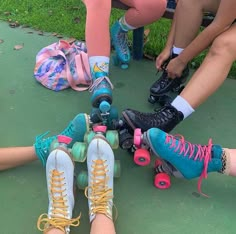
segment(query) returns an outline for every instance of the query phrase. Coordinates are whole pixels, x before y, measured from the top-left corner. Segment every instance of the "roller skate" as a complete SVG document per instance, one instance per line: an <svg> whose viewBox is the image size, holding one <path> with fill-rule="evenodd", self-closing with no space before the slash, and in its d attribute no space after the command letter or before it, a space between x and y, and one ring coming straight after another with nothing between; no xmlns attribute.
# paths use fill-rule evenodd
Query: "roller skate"
<svg viewBox="0 0 236 234"><path fill-rule="evenodd" d="M153 83L150 89L150 95L148 99L149 103L153 104L157 102L161 105L170 104L177 95L181 93L184 88L184 84L186 81L189 74L189 70L188 65L183 72L182 76L174 79L169 78L167 73L166 68L170 60L178 56L176 55L172 55L172 56L163 66L163 72L161 76L158 80Z"/></svg>
<svg viewBox="0 0 236 234"><path fill-rule="evenodd" d="M131 153L133 153L135 150L133 142L133 136L134 130L128 123L125 119L126 118L121 117L120 119L113 121L113 129L115 129L118 131L119 135L119 144L120 148L121 148L130 152Z"/></svg>
<svg viewBox="0 0 236 234"><path fill-rule="evenodd" d="M211 139L209 140L208 145L193 144L185 140L183 136L179 135L175 135L175 136L168 134L157 128L152 128L140 135L140 130L137 130L136 135L136 143L140 149L144 147L155 154L159 159L156 163L155 168L156 171L155 186L161 188L168 188L170 185L170 176L173 175L173 176L188 179L199 177L198 189L201 194L201 183L203 178L207 178L207 173L212 172L222 172L224 166L222 162L226 162L225 153L221 146L217 145L213 145Z"/></svg>
<svg viewBox="0 0 236 234"><path fill-rule="evenodd" d="M71 138L72 139L69 145L70 148L76 141L83 141L85 133L88 131L89 127L89 116L83 113L81 113L76 116L69 124L59 135L63 135ZM36 140L34 146L36 154L41 161L44 166L46 163L46 161L51 149L51 145L53 141L57 139L57 136L47 137L49 138L44 138L44 137L48 132L46 133L36 137Z"/></svg>
<svg viewBox="0 0 236 234"><path fill-rule="evenodd" d="M98 213L106 215L108 218L112 219L113 195L113 188L114 166L114 155L112 149L106 139L102 134L96 134L89 144L88 149L87 157L88 179L88 186L85 190L85 194L88 199L89 210L90 222L92 222Z"/></svg>
<svg viewBox="0 0 236 234"><path fill-rule="evenodd" d="M129 65L130 59L130 50L128 46L128 42L127 31L123 30L120 25L119 21L118 21L112 26L111 31L112 45L114 46L115 52L116 53L114 57L113 55L113 59L114 65L119 66L121 66L122 69L127 69Z"/></svg>
<svg viewBox="0 0 236 234"><path fill-rule="evenodd" d="M109 78L108 77L108 73L107 73L109 64L108 63L104 63L99 65L99 67L96 63L92 71L93 83L89 90L91 92L92 92L91 100L93 108L90 114L91 121L94 123L101 123L101 122L105 125L110 125L110 123L113 119L117 119L118 117L118 112L115 107L111 107L112 101L112 92L113 86Z"/></svg>
<svg viewBox="0 0 236 234"><path fill-rule="evenodd" d="M98 138L104 141L106 141L106 145L107 143L111 149L116 149L119 147L119 143L118 132L114 130L107 130L107 127L103 125L94 125L92 129L86 133L84 139L84 143L76 143L73 147L71 152L76 161L78 161L76 155L80 155L81 151L86 152L86 159L89 154L89 149L90 145L94 138ZM86 171L81 171L77 176L77 184L78 188L83 190L84 188L88 186L88 172ZM120 166L120 162L119 160L115 160L114 173L114 177L119 179L121 170ZM82 144L86 145L86 151L83 151L84 149L83 145Z"/></svg>
<svg viewBox="0 0 236 234"><path fill-rule="evenodd" d="M49 154L46 165L46 175L49 201L48 214L42 214L38 219L37 227L41 231L45 233L54 228L58 229L66 233L70 233L70 226L79 226L80 222L80 215L76 218L72 218L72 213L74 206L74 190L73 186L74 170L74 164L66 147L70 143L67 141L73 139L61 135L61 139L59 136L59 140L61 144L58 148L55 149Z"/></svg>
<svg viewBox="0 0 236 234"><path fill-rule="evenodd" d="M158 110L156 110L156 113L143 113L135 110L129 109L124 110L122 113L124 119L127 124L133 131L137 128L140 128L143 132L148 130L149 129L154 127L162 129L164 131L168 132L172 130L176 125L182 121L184 117L183 114L174 107L172 105L168 105L166 104L165 106Z"/></svg>

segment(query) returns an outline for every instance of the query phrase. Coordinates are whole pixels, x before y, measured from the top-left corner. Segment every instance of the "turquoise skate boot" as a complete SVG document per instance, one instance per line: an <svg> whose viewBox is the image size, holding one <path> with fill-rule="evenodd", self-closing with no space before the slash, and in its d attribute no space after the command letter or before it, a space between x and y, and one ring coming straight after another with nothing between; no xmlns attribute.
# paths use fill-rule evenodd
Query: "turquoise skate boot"
<svg viewBox="0 0 236 234"><path fill-rule="evenodd" d="M85 134L89 129L89 117L87 114L81 113L75 117L63 131L59 134L58 135L63 135L72 138L72 140L68 147L71 147L74 143L78 141L80 142L84 140L84 136ZM45 166L47 159L48 156L50 152L50 147L52 142L57 139L57 135L53 136L46 138L43 137L49 133L47 131L46 133L36 137L35 143L34 146L36 154L41 161L44 166Z"/></svg>
<svg viewBox="0 0 236 234"><path fill-rule="evenodd" d="M143 140L148 144L155 155L168 162L178 170L182 174L184 178L189 179L200 177L198 184L198 189L201 194L201 182L203 178L207 178L207 173L212 172L221 172L223 166L222 159L224 152L221 146L212 144L212 140L210 138L208 145L193 144L189 142L185 141L184 137L180 135L175 136L168 134L157 128L152 128L143 134Z"/></svg>
<svg viewBox="0 0 236 234"><path fill-rule="evenodd" d="M113 86L109 78L108 77L108 73L107 73L103 71L103 68L100 64L99 68L96 63L92 70L93 83L90 88L89 91L93 93L92 94L91 98L92 106L99 109L102 113L106 113L110 110L112 101L112 92ZM105 63L104 62L104 70L108 70L105 66L109 66L109 64Z"/></svg>
<svg viewBox="0 0 236 234"><path fill-rule="evenodd" d="M74 176L74 164L71 158L69 153L64 149L62 150L58 148L54 150L49 154L46 165L46 173L47 185L49 204L48 209L48 213L42 214L38 219L37 226L39 230L45 233L54 228L58 229L62 231L66 234L70 232L70 226L79 226L80 222L80 215L76 218L72 218L72 213L74 206L74 186L73 182Z"/></svg>
<svg viewBox="0 0 236 234"><path fill-rule="evenodd" d="M88 186L85 190L85 194L88 199L89 210L90 222L92 222L97 214L105 214L108 218L112 219L113 195L113 188L114 166L114 155L111 147L103 136L97 133L88 146L87 155L88 180Z"/></svg>
<svg viewBox="0 0 236 234"><path fill-rule="evenodd" d="M128 46L128 42L127 31L126 31L122 29L120 24L118 20L112 27L111 30L111 34L112 44L114 47L116 52L116 56L112 58L114 59L113 61L115 65L119 65L120 64L122 69L127 69L130 61L130 51Z"/></svg>

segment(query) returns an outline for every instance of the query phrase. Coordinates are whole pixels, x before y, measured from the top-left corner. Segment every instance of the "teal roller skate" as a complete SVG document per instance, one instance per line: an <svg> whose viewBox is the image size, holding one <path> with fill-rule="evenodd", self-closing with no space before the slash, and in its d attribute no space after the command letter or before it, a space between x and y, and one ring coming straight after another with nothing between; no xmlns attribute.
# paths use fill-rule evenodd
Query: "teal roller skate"
<svg viewBox="0 0 236 234"><path fill-rule="evenodd" d="M92 67L91 72L93 79L93 83L89 91L92 92L91 100L93 108L90 114L90 119L92 123L101 123L109 127L109 126L113 125L111 124L113 119L118 119L118 112L115 108L111 106L112 102L112 92L113 86L111 82L108 77L109 63L110 62L96 62Z"/></svg>
<svg viewBox="0 0 236 234"><path fill-rule="evenodd" d="M201 194L201 182L203 178L207 178L207 173L212 172L221 172L223 167L222 158L224 154L224 151L221 146L212 144L212 140L210 138L208 145L193 144L185 140L183 136L179 135L174 136L166 133L161 130L157 128L151 128L141 136L139 142L136 138L136 144L142 147L142 145L149 146L151 151L157 156L159 157L164 165L165 166L169 165L169 169L171 168L170 165L180 173L178 174L187 179L199 177L198 189ZM172 173L169 170L168 174Z"/></svg>
<svg viewBox="0 0 236 234"><path fill-rule="evenodd" d="M122 69L127 69L130 61L130 51L128 46L128 42L127 31L123 30L120 25L119 21L118 21L112 26L111 30L112 46L113 44L116 54L113 58L114 65L120 65Z"/></svg>
<svg viewBox="0 0 236 234"><path fill-rule="evenodd" d="M71 147L75 142L79 141L83 141L85 133L89 130L90 123L89 122L89 117L87 114L81 113L76 116L69 124L59 135L61 135L69 137L72 139L68 145L68 147ZM56 148L58 146L56 142L57 140L57 135L46 138L43 137L49 132L46 133L36 137L36 140L34 145L35 151L36 154L41 161L44 166L46 163L47 158L52 148Z"/></svg>

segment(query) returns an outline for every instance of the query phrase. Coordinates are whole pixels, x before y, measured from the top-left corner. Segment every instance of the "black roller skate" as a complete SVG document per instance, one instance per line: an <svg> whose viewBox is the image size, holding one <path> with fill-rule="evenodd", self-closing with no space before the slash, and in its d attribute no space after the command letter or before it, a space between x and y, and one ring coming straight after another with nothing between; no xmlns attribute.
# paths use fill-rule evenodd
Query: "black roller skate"
<svg viewBox="0 0 236 234"><path fill-rule="evenodd" d="M118 130L119 134L119 145L122 149L127 150L132 153L135 151L134 145L133 142L133 137L134 131L132 128L126 121L122 116L120 119L113 121L113 129Z"/></svg>
<svg viewBox="0 0 236 234"><path fill-rule="evenodd" d="M168 103L170 104L175 97L185 88L184 84L186 81L189 74L189 70L188 66L185 68L181 77L173 79L169 78L167 73L166 68L170 60L178 56L176 55L172 55L172 56L163 66L163 72L161 76L158 80L154 82L150 89L150 95L148 99L148 101L152 104L156 103L157 102L162 106Z"/></svg>
<svg viewBox="0 0 236 234"><path fill-rule="evenodd" d="M135 110L129 109L124 110L122 113L124 121L129 127L133 132L135 128L139 128L143 131L142 132L146 131L151 128L155 127L160 129L166 132L170 132L176 125L182 121L184 117L182 112L178 111L176 108L169 104L166 104L165 106L158 110L157 109L155 113L143 113Z"/></svg>

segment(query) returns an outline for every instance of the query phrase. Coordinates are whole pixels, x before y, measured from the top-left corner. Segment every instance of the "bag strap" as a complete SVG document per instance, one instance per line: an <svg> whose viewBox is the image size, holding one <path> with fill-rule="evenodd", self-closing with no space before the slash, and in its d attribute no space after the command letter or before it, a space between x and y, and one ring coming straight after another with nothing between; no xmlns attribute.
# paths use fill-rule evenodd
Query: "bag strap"
<svg viewBox="0 0 236 234"><path fill-rule="evenodd" d="M81 51L80 54L76 55L75 57L75 61L76 69L78 76L78 80L76 81L74 81L72 77L68 77L68 81L72 88L77 91L82 91L87 90L90 86L92 82L91 76L89 63L88 60L88 56L85 52ZM78 85L82 85L81 84L86 86L84 87L78 87ZM88 78L90 79L86 79L86 77Z"/></svg>

